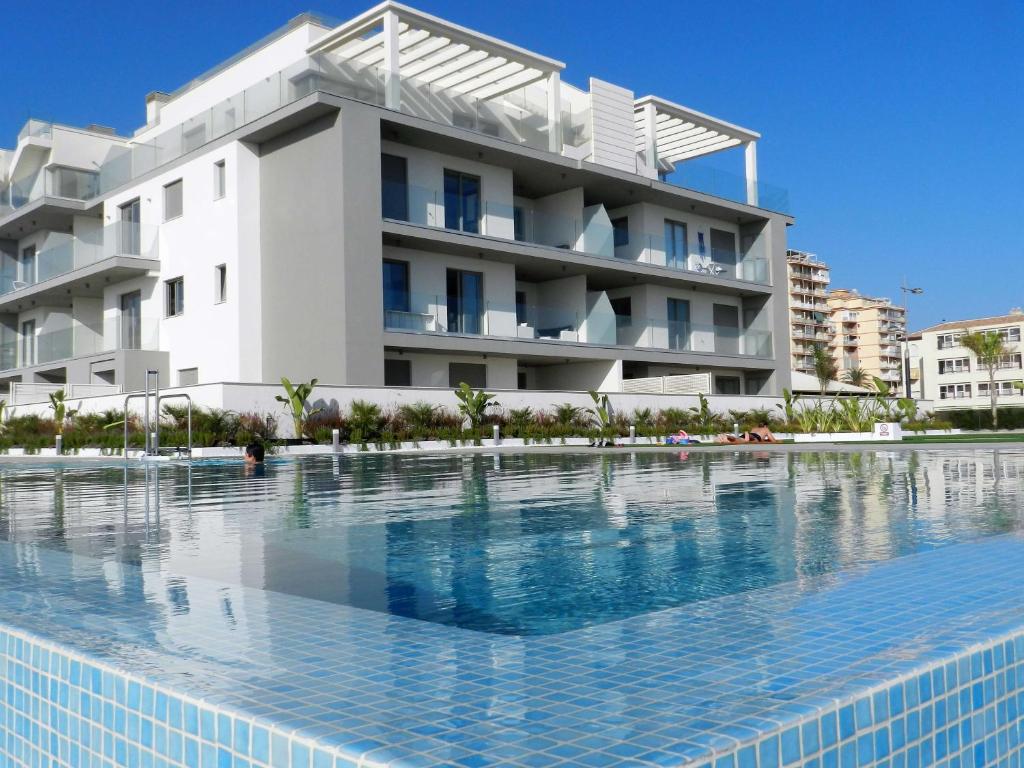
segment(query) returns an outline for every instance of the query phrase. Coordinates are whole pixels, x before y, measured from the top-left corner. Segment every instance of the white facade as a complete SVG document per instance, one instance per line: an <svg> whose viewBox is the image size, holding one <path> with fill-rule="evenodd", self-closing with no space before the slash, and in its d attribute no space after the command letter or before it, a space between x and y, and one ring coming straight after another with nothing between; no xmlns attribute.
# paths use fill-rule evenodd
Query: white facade
<svg viewBox="0 0 1024 768"><path fill-rule="evenodd" d="M911 336L911 365L917 376L914 393L934 402L936 410L959 408L986 408L990 407L989 374L987 367L978 364L977 356L961 344L960 339L965 333L996 332L1001 334L1008 350L995 373L997 400L1000 406L1024 406L1024 391L1017 384L1024 383L1021 336L1024 331L1024 313L1015 308L1007 315L945 323L925 329Z"/></svg>
<svg viewBox="0 0 1024 768"><path fill-rule="evenodd" d="M130 139L97 127L81 130L30 120L12 150L0 150L0 382L104 385L115 391L138 389L145 369L158 369L163 386L318 377L333 384L452 386L460 377L493 388L621 390L624 379L704 371L720 394L775 394L788 384L785 230L792 222L756 175L756 133L670 102L592 79L588 92L561 82L561 63L388 1L338 28L308 14L174 93L148 95L146 122ZM742 150L743 172L732 189L688 189L686 160L734 148Z"/></svg>

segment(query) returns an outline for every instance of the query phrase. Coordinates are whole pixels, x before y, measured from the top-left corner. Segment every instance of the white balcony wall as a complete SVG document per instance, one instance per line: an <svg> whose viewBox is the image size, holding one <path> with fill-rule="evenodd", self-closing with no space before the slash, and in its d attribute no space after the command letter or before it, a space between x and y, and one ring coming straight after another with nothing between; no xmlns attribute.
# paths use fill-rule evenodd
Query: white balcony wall
<svg viewBox="0 0 1024 768"><path fill-rule="evenodd" d="M238 380L242 377L241 316L251 316L259 306L250 290L245 308L240 302L239 276L244 270L248 276L259 271L258 239L254 241L250 233L259 231L259 205L240 207L237 181L240 161L248 167L253 162L248 151L234 143L219 147L108 198L104 204L104 223L109 225L120 220L119 206L136 198L140 199L142 227L159 227L160 270L156 280L132 280L105 290L104 311L107 322L113 322L118 315L121 295L137 288L143 291L142 318L159 322L160 348L169 352L170 381L175 382L178 370L198 368L200 382ZM179 277L184 279L184 312L180 316L166 317L165 281ZM182 182L182 215L165 221L164 186L181 178ZM227 302L217 303L215 267L224 264L227 270ZM215 195L215 162L225 162L226 191L222 198ZM239 238L249 236L244 259L240 258ZM295 289L300 292L302 278L296 276ZM251 344L245 352L252 355Z"/></svg>
<svg viewBox="0 0 1024 768"><path fill-rule="evenodd" d="M432 221L434 226L444 227L444 171L449 170L480 177L482 208L481 234L510 240L514 238L513 201L513 175L510 169L387 141L381 141L381 152L405 158L407 163L407 181L409 186L410 220L414 222Z"/></svg>
<svg viewBox="0 0 1024 768"><path fill-rule="evenodd" d="M109 154L112 148L124 146L126 139L94 133L66 126L54 125L52 129L52 147L46 164L50 166L60 166L98 173L99 167Z"/></svg>
<svg viewBox="0 0 1024 768"><path fill-rule="evenodd" d="M606 392L617 392L622 390L622 360L614 361L586 361L536 366L527 369L527 382L530 389L577 391L595 390Z"/></svg>

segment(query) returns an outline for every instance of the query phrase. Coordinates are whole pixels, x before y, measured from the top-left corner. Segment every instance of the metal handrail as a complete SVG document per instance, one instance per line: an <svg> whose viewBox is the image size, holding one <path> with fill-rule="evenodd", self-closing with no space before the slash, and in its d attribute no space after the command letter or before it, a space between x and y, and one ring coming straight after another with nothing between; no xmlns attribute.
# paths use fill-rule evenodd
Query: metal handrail
<svg viewBox="0 0 1024 768"><path fill-rule="evenodd" d="M159 452L159 421L160 405L162 401L167 399L184 398L188 402L187 421L187 429L188 451L190 458L192 454L192 401L190 396L185 393L171 393L173 394L161 395L156 398L156 405L158 417L155 427L154 438L155 445L154 450L155 454Z"/></svg>

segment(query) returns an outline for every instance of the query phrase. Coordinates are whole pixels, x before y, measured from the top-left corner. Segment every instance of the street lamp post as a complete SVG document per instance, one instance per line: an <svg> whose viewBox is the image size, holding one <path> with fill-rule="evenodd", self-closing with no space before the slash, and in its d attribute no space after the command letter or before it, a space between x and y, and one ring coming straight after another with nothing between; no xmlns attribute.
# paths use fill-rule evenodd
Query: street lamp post
<svg viewBox="0 0 1024 768"><path fill-rule="evenodd" d="M907 306L907 299L908 295L920 295L924 293L923 289L919 287L908 287L904 276L901 287L903 301L904 319L903 343L902 354L902 362L903 396L913 398L910 370L909 339L909 328Z"/></svg>

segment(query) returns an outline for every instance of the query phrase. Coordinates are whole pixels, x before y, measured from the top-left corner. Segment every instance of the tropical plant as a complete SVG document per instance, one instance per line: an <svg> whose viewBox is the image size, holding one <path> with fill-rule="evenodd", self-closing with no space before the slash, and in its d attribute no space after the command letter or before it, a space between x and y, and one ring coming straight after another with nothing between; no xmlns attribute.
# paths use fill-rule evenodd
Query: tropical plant
<svg viewBox="0 0 1024 768"><path fill-rule="evenodd" d="M556 422L560 425L565 426L569 426L577 423L583 411L583 409L570 403L564 403L555 406L554 417Z"/></svg>
<svg viewBox="0 0 1024 768"><path fill-rule="evenodd" d="M979 366L985 368L988 374L990 403L992 418L993 429L998 429L998 423L997 390L995 380L995 373L999 366L1003 356L1009 353L1009 348L1000 333L996 331L965 333L960 339L961 345L975 354Z"/></svg>
<svg viewBox="0 0 1024 768"><path fill-rule="evenodd" d="M65 423L73 419L78 413L78 409L68 409L65 398L65 393L64 389L60 389L55 392L49 394L50 408L54 414L53 418L56 429L56 434L62 436L65 428Z"/></svg>
<svg viewBox="0 0 1024 768"><path fill-rule="evenodd" d="M862 388L871 388L872 384L872 378L866 370L858 367L854 367L843 371L842 379L845 383Z"/></svg>
<svg viewBox="0 0 1024 768"><path fill-rule="evenodd" d="M689 409L693 416L693 426L698 433L706 435L715 432L718 419L716 415L711 411L707 397L702 393L698 393L698 405L694 406Z"/></svg>
<svg viewBox="0 0 1024 768"><path fill-rule="evenodd" d="M654 416L653 411L649 408L637 408L632 415L632 421L635 426L643 429L650 428L654 422Z"/></svg>
<svg viewBox="0 0 1024 768"><path fill-rule="evenodd" d="M278 395L274 398L279 402L283 403L290 412L293 423L295 437L299 439L303 438L305 419L320 412L321 408L310 408L307 401L318 381L316 377L307 383L300 383L293 385L287 377L281 377L281 383L286 392L285 396Z"/></svg>
<svg viewBox="0 0 1024 768"><path fill-rule="evenodd" d="M896 404L901 416L900 421L904 421L908 423L914 422L917 417L917 403L913 398L905 397L898 400Z"/></svg>
<svg viewBox="0 0 1024 768"><path fill-rule="evenodd" d="M794 393L784 387L783 392L783 397L784 403L775 405L782 410L787 424L793 424L796 420L796 406L802 396L798 393Z"/></svg>
<svg viewBox="0 0 1024 768"><path fill-rule="evenodd" d="M876 393L876 397L883 398L890 398L892 394L891 387L889 383L878 377L872 377L873 387Z"/></svg>
<svg viewBox="0 0 1024 768"><path fill-rule="evenodd" d="M434 424L435 417L439 410L440 406L421 401L410 404L404 404L398 408L398 415L415 435L425 435Z"/></svg>
<svg viewBox="0 0 1024 768"><path fill-rule="evenodd" d="M591 410L598 424L600 431L600 443L603 444L610 441L611 434L613 430L613 426L612 411L610 399L607 394L601 394L596 391L592 390L589 393L594 403L594 405Z"/></svg>
<svg viewBox="0 0 1024 768"><path fill-rule="evenodd" d="M348 421L353 442L363 442L377 437L383 426L383 420L381 408L378 404L359 399L351 401Z"/></svg>
<svg viewBox="0 0 1024 768"><path fill-rule="evenodd" d="M5 421L6 411L7 405L6 400L0 399L0 432L4 431L5 425Z"/></svg>
<svg viewBox="0 0 1024 768"><path fill-rule="evenodd" d="M459 411L470 423L471 428L478 429L483 422L488 407L498 406L498 402L492 402L496 396L483 390L475 391L465 382L461 382L459 388L455 390L455 395L459 402L458 407Z"/></svg>
<svg viewBox="0 0 1024 768"><path fill-rule="evenodd" d="M873 399L854 397L837 399L834 403L836 420L838 424L844 431L859 432L868 432L872 430L879 414L879 403Z"/></svg>
<svg viewBox="0 0 1024 768"><path fill-rule="evenodd" d="M813 350L813 365L816 377L819 384L820 394L824 395L827 390L828 384L836 379L838 371L838 367L830 351L825 345L817 344Z"/></svg>

